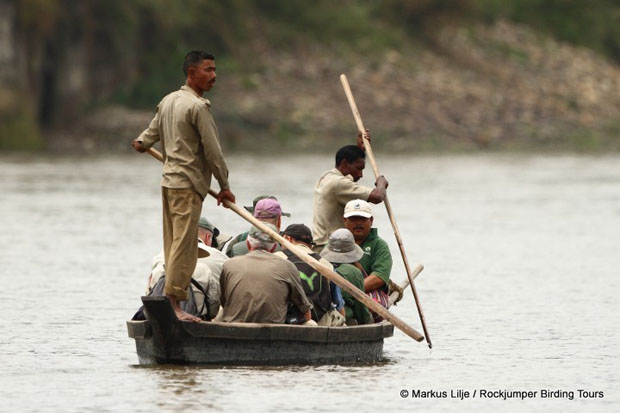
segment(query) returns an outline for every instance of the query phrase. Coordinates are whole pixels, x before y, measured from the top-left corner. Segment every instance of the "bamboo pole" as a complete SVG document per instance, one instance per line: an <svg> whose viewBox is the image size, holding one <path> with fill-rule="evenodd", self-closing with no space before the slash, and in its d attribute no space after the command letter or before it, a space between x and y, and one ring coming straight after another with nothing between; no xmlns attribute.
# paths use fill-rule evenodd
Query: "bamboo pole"
<svg viewBox="0 0 620 413"><path fill-rule="evenodd" d="M368 138L366 132L348 81L346 75L341 74L340 79L350 106L354 118L358 129L361 133L363 137L363 142L367 156L372 166L376 178L380 176L379 170ZM398 228L387 195L384 197L384 203L393 228L394 233L404 264L408 276L411 276L411 271ZM414 297L421 322L429 348L432 348L432 343L426 325L424 316L414 283L410 281L410 286Z"/></svg>
<svg viewBox="0 0 620 413"><path fill-rule="evenodd" d="M380 315L406 334L415 340L419 342L423 340L424 336L374 301L363 292L334 271L321 263L271 229L262 222L257 219L246 210L227 200L222 201L226 207L232 210L244 219L272 237L284 247L292 252L302 260L346 291L373 311ZM161 153L154 149L150 148L146 151L158 160L163 161L163 157ZM209 190L209 194L217 199L217 194L213 190Z"/></svg>

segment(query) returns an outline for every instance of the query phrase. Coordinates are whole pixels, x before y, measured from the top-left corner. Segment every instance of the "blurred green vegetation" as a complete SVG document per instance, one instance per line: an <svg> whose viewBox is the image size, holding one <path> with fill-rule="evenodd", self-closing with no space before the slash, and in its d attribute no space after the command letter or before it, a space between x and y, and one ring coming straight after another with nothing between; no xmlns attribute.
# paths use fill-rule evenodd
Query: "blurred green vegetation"
<svg viewBox="0 0 620 413"><path fill-rule="evenodd" d="M165 93L178 88L181 76L179 63L188 50L206 48L216 56L220 70L239 79L244 89L252 90L258 85L254 75L267 69L269 53L273 51L303 51L310 47L325 48L327 54L336 54L344 60L363 58L370 63L382 60L385 51L432 47L435 30L448 25L468 26L480 22L490 23L502 19L523 23L546 35L594 50L615 62L620 62L620 3L616 0L347 0L336 2L329 0L182 0L93 0L78 2L67 0L11 0L16 5L17 27L29 55L27 71L30 82L38 76L44 78L41 62L48 62L47 71L59 67L76 43L81 40L87 50L87 64L90 78L85 100L75 103L83 111L98 105L116 103L129 107L151 109ZM43 110L57 110L61 85L42 82L42 92L32 97L36 104L24 105L0 113L0 148L35 149L45 147L40 131L52 126L55 118L39 112ZM568 140L576 147L597 147L601 139L582 130ZM529 58L526 52L497 43L497 53L517 62L526 62ZM287 144L292 134L299 132L300 125L283 122L274 132L281 144ZM433 137L427 142L431 147L444 145Z"/></svg>
<svg viewBox="0 0 620 413"><path fill-rule="evenodd" d="M104 8L108 11L101 17L123 30L117 32L117 50L127 53L137 35L143 44L138 62L141 81L124 87L115 93L114 101L138 107L151 107L162 96L162 90L172 90L178 87L178 64L187 50L203 47L207 38L210 50L218 59L218 65L225 65L228 73L242 73L245 66L255 71L262 43L273 49L285 50L303 47L310 41L349 55L358 55L361 51L372 61L374 52L388 48L399 49L424 42L437 26L480 21L491 23L499 19L507 19L529 25L560 40L590 48L620 63L620 4L615 0L522 0L516 1L494 0L367 0L334 2L330 0L265 0L259 1L227 0L213 1L187 0L182 2L138 0L130 3L120 0L108 0ZM528 59L517 51L503 50L515 59ZM244 78L245 85L251 87L251 78Z"/></svg>

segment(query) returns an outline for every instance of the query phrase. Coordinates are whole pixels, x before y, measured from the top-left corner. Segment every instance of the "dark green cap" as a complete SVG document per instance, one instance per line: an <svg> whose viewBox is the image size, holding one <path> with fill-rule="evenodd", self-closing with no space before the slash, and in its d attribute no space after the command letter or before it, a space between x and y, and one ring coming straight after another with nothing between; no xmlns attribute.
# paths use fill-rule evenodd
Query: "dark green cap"
<svg viewBox="0 0 620 413"><path fill-rule="evenodd" d="M213 234L213 238L215 238L219 235L220 231L211 223L204 217L200 217L198 225L199 228L203 228L208 230L212 232Z"/></svg>

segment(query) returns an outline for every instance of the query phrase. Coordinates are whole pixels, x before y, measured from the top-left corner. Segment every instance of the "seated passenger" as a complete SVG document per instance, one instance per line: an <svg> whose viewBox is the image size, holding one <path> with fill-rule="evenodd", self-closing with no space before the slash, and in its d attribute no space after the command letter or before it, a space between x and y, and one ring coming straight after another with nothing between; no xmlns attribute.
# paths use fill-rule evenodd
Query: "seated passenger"
<svg viewBox="0 0 620 413"><path fill-rule="evenodd" d="M281 227L281 218L283 214L280 203L273 197L268 197L257 201L253 210L253 216L259 220L273 225L277 228L277 232L279 232ZM242 233L235 238L244 239L227 248L227 256L232 257L246 254L248 250L245 240L247 237L246 233ZM276 242L276 251L280 251L280 246ZM244 207L247 209L250 207Z"/></svg>
<svg viewBox="0 0 620 413"><path fill-rule="evenodd" d="M248 231L242 233L237 235L227 242L227 244L223 250L225 251L228 256L231 256L231 251L234 245L240 242L245 241L248 235ZM244 206L245 209L254 215L255 208L258 202L264 199L273 199L277 201L276 197L272 195L260 195L253 199L253 206ZM281 212L281 215L285 216L290 217L290 214L288 213Z"/></svg>
<svg viewBox="0 0 620 413"><path fill-rule="evenodd" d="M198 238L202 240L205 245L221 250L224 245L233 238L230 235L221 233L218 228L208 221L205 217L201 217L199 221L198 228Z"/></svg>
<svg viewBox="0 0 620 413"><path fill-rule="evenodd" d="M217 236L218 230L205 218L201 216L199 223L199 229L198 233L200 242L204 244L204 249L208 254L197 261L208 265L211 270L213 276L217 278L219 286L219 279L224 262L230 258L217 248L213 247L211 243Z"/></svg>
<svg viewBox="0 0 620 413"><path fill-rule="evenodd" d="M284 323L286 315L288 303L292 303L304 316L304 320L312 320L310 311L312 305L305 294L296 267L291 263L272 254L276 247L277 243L270 235L253 226L250 231L246 242L250 253L232 258L224 264L220 280L222 311L217 320L227 322ZM272 230L277 231L272 224L266 223Z"/></svg>
<svg viewBox="0 0 620 413"><path fill-rule="evenodd" d="M183 301L179 303L182 309L190 314L201 318L207 320L214 318L218 312L220 305L220 296L219 273L212 272L210 266L204 262L211 253L207 248L213 249L204 245L201 241L198 241L198 260L191 278L191 290L192 295L189 300ZM163 296L163 289L165 273L165 267L162 253L154 258L154 267L148 282L146 294L148 295ZM194 304L196 308L189 308Z"/></svg>
<svg viewBox="0 0 620 413"><path fill-rule="evenodd" d="M363 251L363 257L358 261L364 272L364 290L372 299L387 309L389 305L389 301L388 290L392 265L392 257L387 244L383 239L379 237L376 228L372 228L373 218L371 207L369 203L360 199L349 201L345 206L344 215L343 215L345 227L350 230L355 239L355 243L361 247ZM372 314L376 321L382 321L381 317L374 313Z"/></svg>
<svg viewBox="0 0 620 413"><path fill-rule="evenodd" d="M356 244L353 236L348 229L342 228L336 230L329 236L327 246L321 251L320 255L332 263L335 271L361 291L364 291L364 282L362 271L354 265L364 254L360 247ZM369 309L362 303L358 301L351 295L343 290L342 295L345 303L346 325L368 324L373 322Z"/></svg>
<svg viewBox="0 0 620 413"><path fill-rule="evenodd" d="M308 264L302 260L296 255L287 249L274 254L288 260L295 265L299 273L306 296L311 300L313 307L311 312L312 318L319 325L337 327L345 324L344 301L339 287L332 283ZM291 224L283 231L283 237L310 256L318 260L328 268L333 269L332 265L318 254L313 252L311 248L313 244L312 232L305 224ZM296 310L290 307L287 316L287 322L293 323L301 318Z"/></svg>

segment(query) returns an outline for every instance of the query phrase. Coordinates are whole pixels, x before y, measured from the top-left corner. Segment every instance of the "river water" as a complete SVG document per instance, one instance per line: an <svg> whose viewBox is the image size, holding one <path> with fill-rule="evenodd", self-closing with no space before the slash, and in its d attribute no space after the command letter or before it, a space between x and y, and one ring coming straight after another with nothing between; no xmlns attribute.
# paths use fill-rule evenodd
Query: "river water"
<svg viewBox="0 0 620 413"><path fill-rule="evenodd" d="M390 182L389 196L412 267L420 262L426 266L416 283L434 346L432 350L397 331L384 344L385 362L377 365L265 368L139 367L133 341L127 337L125 322L136 310L149 272L150 258L161 249L160 165L145 154L95 158L0 156L0 277L0 411L151 411L155 410L264 411L368 411L373 410L490 411L620 411L620 307L618 303L620 266L620 156L516 155L396 156L377 153L380 168ZM282 223L311 222L313 184L322 171L332 167L332 156L258 157L229 156L232 188L240 204L248 205L256 194L274 193L293 216ZM236 234L249 225L208 198L202 210L224 231ZM384 207L375 205L375 226L392 247L395 257L394 280L401 281L405 276ZM421 331L412 295L408 291L394 313ZM527 400L509 397L523 391L537 392ZM370 166L362 182L372 185ZM543 390L554 391L555 398L543 397Z"/></svg>

